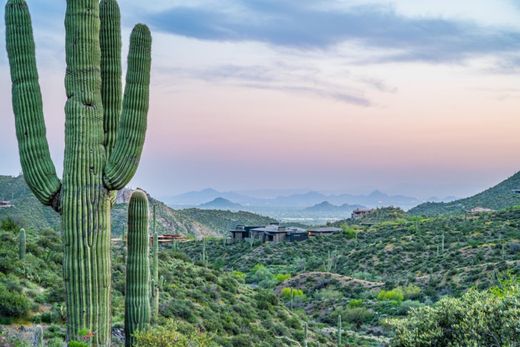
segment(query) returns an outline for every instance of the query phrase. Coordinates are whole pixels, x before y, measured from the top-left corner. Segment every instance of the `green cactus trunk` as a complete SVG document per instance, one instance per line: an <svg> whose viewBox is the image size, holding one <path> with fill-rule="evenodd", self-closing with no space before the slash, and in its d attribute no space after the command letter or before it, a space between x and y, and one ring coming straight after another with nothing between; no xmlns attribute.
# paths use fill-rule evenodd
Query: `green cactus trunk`
<svg viewBox="0 0 520 347"><path fill-rule="evenodd" d="M132 346L134 341L133 335L137 330L141 330L147 327L150 322L150 272L149 255L150 243L148 235L148 200L145 193L141 191L135 191L130 199L130 204L128 207L128 251L126 267L126 285L125 308L125 345L128 347Z"/></svg>
<svg viewBox="0 0 520 347"><path fill-rule="evenodd" d="M19 234L19 259L22 260L25 258L26 252L26 234L25 229L21 228Z"/></svg>
<svg viewBox="0 0 520 347"><path fill-rule="evenodd" d="M153 324L156 324L158 319L159 305L159 286L158 263L159 245L158 238L158 234L156 230L156 208L154 204L153 209L153 240L152 265L151 270L152 274L151 297L151 307L152 315L151 320Z"/></svg>
<svg viewBox="0 0 520 347"><path fill-rule="evenodd" d="M133 334L138 330L142 330L148 326L150 322L150 282L149 259L148 209L148 201L145 193L141 191L137 191L132 194L129 206L128 215L128 249L126 273L125 319L125 346L130 347L134 344Z"/></svg>
<svg viewBox="0 0 520 347"><path fill-rule="evenodd" d="M148 107L151 54L151 34L146 26L137 24L131 35L125 98L121 106L120 15L117 0L68 0L65 20L67 68L65 82L67 101L65 107L65 148L63 180L59 180L50 156L46 137L41 94L38 79L30 14L25 0L8 0L6 7L6 40L12 79L12 98L21 163L25 180L35 195L43 204L51 206L61 214L62 222L64 250L63 270L66 293L67 317L67 339L79 340L79 331L86 329L92 334L91 346L111 346L110 296L111 288L110 211L116 191L123 188L133 176L138 166L144 140Z"/></svg>

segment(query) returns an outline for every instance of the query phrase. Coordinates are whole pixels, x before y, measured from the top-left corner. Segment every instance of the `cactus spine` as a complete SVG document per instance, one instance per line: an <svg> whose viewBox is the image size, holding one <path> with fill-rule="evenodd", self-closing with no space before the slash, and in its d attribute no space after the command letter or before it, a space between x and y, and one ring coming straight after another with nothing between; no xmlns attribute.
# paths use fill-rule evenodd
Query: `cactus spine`
<svg viewBox="0 0 520 347"><path fill-rule="evenodd" d="M147 327L150 321L150 292L149 251L148 218L148 201L145 193L141 191L135 191L131 196L128 213L128 249L126 273L125 319L125 346L130 347L134 344L133 335L137 330L141 330Z"/></svg>
<svg viewBox="0 0 520 347"><path fill-rule="evenodd" d="M140 24L135 27L131 35L127 77L123 101L121 90L121 43L119 7L116 0L67 0L65 24L66 42L66 65L65 87L67 99L65 107L65 147L63 179L57 177L55 167L50 157L45 128L41 93L39 84L30 14L25 0L8 0L5 8L6 42L12 81L12 99L21 164L25 180L35 195L43 204L51 206L61 214L64 251L63 269L67 309L67 340L79 340L79 330L86 329L93 334L92 346L110 346L111 330L110 210L114 197L114 191L121 189L129 182L137 169L144 141L149 100L149 88L151 57L151 36L148 28Z"/></svg>
<svg viewBox="0 0 520 347"><path fill-rule="evenodd" d="M158 238L158 234L156 228L156 208L154 204L153 209L153 234L152 273L151 299L151 309L152 315L151 320L153 324L157 323L159 307L159 286L158 263L159 245Z"/></svg>
<svg viewBox="0 0 520 347"><path fill-rule="evenodd" d="M22 260L25 258L26 252L26 234L25 229L21 228L19 232L19 259Z"/></svg>

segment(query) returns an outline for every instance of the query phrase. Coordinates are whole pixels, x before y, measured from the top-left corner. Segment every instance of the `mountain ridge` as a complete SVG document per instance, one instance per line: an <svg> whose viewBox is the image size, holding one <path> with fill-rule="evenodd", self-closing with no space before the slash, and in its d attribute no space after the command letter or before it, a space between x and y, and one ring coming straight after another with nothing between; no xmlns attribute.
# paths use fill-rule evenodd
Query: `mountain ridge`
<svg viewBox="0 0 520 347"><path fill-rule="evenodd" d="M474 208L479 207L497 210L520 205L520 194L513 191L520 189L520 172L517 172L508 178L493 186L475 195L465 198L446 203L429 202L421 204L411 209L409 213L413 215L420 215L429 216L443 214L459 214L467 212Z"/></svg>

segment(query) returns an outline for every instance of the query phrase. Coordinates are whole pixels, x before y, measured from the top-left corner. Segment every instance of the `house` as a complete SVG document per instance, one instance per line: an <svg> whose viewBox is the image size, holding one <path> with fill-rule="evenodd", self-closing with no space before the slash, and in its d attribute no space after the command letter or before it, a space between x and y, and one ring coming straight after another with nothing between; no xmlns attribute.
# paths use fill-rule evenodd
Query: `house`
<svg viewBox="0 0 520 347"><path fill-rule="evenodd" d="M0 201L0 208L8 208L13 207L13 206L10 201Z"/></svg>
<svg viewBox="0 0 520 347"><path fill-rule="evenodd" d="M469 211L471 215L472 214L476 214L485 213L494 212L495 210L487 208L481 207L475 207Z"/></svg>
<svg viewBox="0 0 520 347"><path fill-rule="evenodd" d="M237 225L234 230L229 231L232 233L232 239L235 240L242 240L247 239L252 237L252 236L258 239L258 237L255 237L257 233L255 231L255 235L252 235L251 230L259 228L262 228L262 226L251 226Z"/></svg>
<svg viewBox="0 0 520 347"><path fill-rule="evenodd" d="M341 228L333 227L319 227L317 228L312 228L308 230L308 235L309 237L320 236L336 234L341 232L342 230Z"/></svg>
<svg viewBox="0 0 520 347"><path fill-rule="evenodd" d="M372 209L366 209L358 208L352 212L352 219L356 220L364 217L371 213L374 210Z"/></svg>
<svg viewBox="0 0 520 347"><path fill-rule="evenodd" d="M287 229L286 227L287 233L287 237L286 237L288 241L303 241L308 239L308 231L302 228L292 227L288 227Z"/></svg>
<svg viewBox="0 0 520 347"><path fill-rule="evenodd" d="M255 239L260 239L264 242L278 242L286 240L288 232L287 228L276 224L272 224L267 226L253 229L251 231Z"/></svg>

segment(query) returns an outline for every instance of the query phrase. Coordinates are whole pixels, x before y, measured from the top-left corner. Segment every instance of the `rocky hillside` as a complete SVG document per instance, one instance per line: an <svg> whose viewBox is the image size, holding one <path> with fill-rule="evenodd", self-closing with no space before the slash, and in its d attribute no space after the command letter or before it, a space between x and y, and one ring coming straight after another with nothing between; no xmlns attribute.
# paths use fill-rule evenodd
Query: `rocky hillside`
<svg viewBox="0 0 520 347"><path fill-rule="evenodd" d="M474 208L479 207L498 210L514 206L520 205L520 193L514 192L520 189L520 172L519 172L493 187L473 196L463 199L456 200L448 203L424 203L410 210L409 213L413 215L431 216L441 214L458 214L466 212Z"/></svg>

